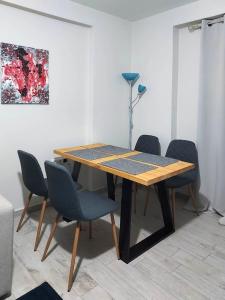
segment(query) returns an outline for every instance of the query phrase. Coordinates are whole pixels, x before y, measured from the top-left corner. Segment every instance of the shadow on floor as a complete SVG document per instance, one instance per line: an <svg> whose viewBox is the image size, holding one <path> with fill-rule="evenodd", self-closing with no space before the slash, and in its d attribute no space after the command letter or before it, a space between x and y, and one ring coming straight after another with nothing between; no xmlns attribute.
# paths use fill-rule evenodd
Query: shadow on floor
<svg viewBox="0 0 225 300"><path fill-rule="evenodd" d="M146 216L143 215L146 192L145 188L140 188L137 194L137 210L136 214L132 213L131 245L135 244L157 230L163 227L163 223L159 201L157 195L153 189L150 192L149 203ZM112 235L112 230L110 220L110 216L108 215L103 219L97 220L93 222L93 237L90 241L88 234L88 224L82 221L82 231L81 231L78 249L78 255L80 258L81 262L83 258L93 259L99 256L103 253L115 247L114 246ZM66 223L62 221L59 225L55 235L56 246L50 247L50 255L52 251L57 251L57 246L62 246L67 252L71 253L75 227L75 222ZM177 194L176 209L176 230L184 226L196 218L195 213L184 210L183 207L187 201L186 197ZM48 226L53 223L56 213L53 208L48 207L43 225L42 238L44 234L46 239L49 233L45 232ZM29 214L29 218L37 223L39 218L40 211L36 211ZM116 188L116 200L120 202L121 196L121 187ZM119 210L116 214L116 223L119 228L119 217L120 213ZM119 229L117 229L118 234L119 236Z"/></svg>
<svg viewBox="0 0 225 300"><path fill-rule="evenodd" d="M147 191L145 187L140 187L137 193L137 208L136 213L132 212L132 220L131 241L131 245L133 245L164 226L161 211L159 200L157 194L153 188L150 189L148 207L147 212L145 217L144 214L144 208L146 196ZM177 193L176 196L176 208L175 225L175 229L178 230L182 227L191 222L198 216L193 212L187 211L183 209L184 206L187 202L188 198L185 194ZM116 198L119 202L121 198L121 187L118 187L116 191ZM132 201L132 207L134 202ZM119 212L118 215L119 218Z"/></svg>

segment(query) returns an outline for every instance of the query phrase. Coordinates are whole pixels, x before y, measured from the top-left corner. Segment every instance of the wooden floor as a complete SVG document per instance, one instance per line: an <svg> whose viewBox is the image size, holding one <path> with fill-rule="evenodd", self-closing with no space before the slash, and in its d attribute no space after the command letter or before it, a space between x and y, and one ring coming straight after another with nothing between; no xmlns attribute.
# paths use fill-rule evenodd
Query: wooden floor
<svg viewBox="0 0 225 300"><path fill-rule="evenodd" d="M177 204L177 229L175 233L135 260L128 265L117 260L112 238L110 220L109 216L93 223L93 240L88 240L88 224L84 224L79 245L78 258L79 269L72 289L70 293L66 292L74 224L61 223L53 244L54 249L44 263L40 261L50 228L50 224L55 214L54 210L49 207L47 213L48 218L45 224L45 231L37 252L33 251L34 241L38 215L36 212L31 214L29 219L19 233L15 233L14 250L13 293L9 299L15 299L38 285L47 280L63 299L84 300L106 300L113 299L120 300L133 299L137 300L148 299L164 300L169 299L216 299L214 300L225 299L225 227L218 225L218 216L211 212L205 213L198 217L193 213L181 209L185 204L184 199L178 199ZM157 199L152 190L147 216L143 218L145 191L141 189L138 193L138 209L132 220L133 228L132 237L133 241L140 240L161 225L161 221ZM119 225L119 217L116 215L116 224ZM118 188L117 194L119 198L120 191ZM18 221L18 216L15 221L15 227Z"/></svg>

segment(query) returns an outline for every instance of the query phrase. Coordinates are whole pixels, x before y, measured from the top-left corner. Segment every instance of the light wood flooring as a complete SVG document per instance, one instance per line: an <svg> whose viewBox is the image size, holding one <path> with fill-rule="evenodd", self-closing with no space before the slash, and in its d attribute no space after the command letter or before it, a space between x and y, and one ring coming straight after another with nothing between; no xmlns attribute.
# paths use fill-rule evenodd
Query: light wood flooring
<svg viewBox="0 0 225 300"><path fill-rule="evenodd" d="M78 248L78 271L71 293L66 292L71 251L74 223L62 223L59 227L53 245L53 249L45 262L41 262L41 258L55 212L50 206L47 210L47 216L44 226L44 233L37 252L33 252L35 233L38 216L38 212L32 212L27 222L19 233L15 233L14 242L14 262L12 295L7 300L13 300L35 287L44 281L48 281L63 299L84 300L108 300L112 299L121 300L132 299L136 300L149 299L165 300L176 299L213 299L217 300L225 299L225 227L218 224L218 216L211 212L203 213L198 217L193 213L182 209L185 203L184 199L177 199L176 225L176 232L166 239L129 264L117 260L111 233L110 215L93 223L93 240L88 240L88 224L84 224ZM152 190L147 216L143 217L143 213L145 194L145 190L139 190L138 197L137 215L133 215L132 223L133 227L132 236L133 241L139 240L158 228L162 223L159 212L159 205L153 190ZM119 216L115 215L117 228L119 224ZM120 187L117 191L117 198L120 198ZM15 228L18 222L18 217L15 217Z"/></svg>

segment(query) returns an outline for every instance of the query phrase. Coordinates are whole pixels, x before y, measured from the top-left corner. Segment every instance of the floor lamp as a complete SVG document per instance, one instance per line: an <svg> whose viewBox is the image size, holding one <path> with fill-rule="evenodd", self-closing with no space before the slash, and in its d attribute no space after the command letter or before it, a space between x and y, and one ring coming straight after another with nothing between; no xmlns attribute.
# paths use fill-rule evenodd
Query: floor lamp
<svg viewBox="0 0 225 300"><path fill-rule="evenodd" d="M132 141L133 123L133 112L135 107L138 103L143 95L146 91L147 90L146 87L140 84L138 87L138 91L137 95L133 100L133 88L135 84L139 78L140 77L139 73L122 73L123 78L126 80L129 85L130 89L129 102L129 149L132 149Z"/></svg>

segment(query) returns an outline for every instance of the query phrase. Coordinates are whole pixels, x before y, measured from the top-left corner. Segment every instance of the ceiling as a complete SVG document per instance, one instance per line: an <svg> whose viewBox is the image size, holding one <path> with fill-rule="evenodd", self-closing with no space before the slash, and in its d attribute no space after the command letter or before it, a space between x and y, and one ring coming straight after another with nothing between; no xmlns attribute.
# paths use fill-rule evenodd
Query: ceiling
<svg viewBox="0 0 225 300"><path fill-rule="evenodd" d="M70 0L75 2L95 9L101 11L132 21L135 21L171 9L194 2L199 0Z"/></svg>

